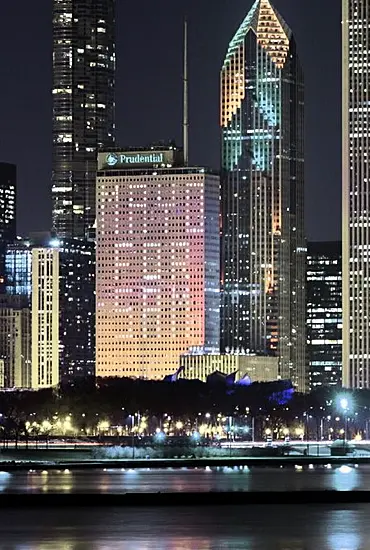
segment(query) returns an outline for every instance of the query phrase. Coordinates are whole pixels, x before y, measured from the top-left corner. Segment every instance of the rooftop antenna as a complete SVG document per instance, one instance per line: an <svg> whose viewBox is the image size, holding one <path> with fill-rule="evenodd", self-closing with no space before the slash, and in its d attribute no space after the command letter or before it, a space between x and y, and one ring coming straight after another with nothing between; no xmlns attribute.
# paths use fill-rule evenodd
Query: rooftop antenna
<svg viewBox="0 0 370 550"><path fill-rule="evenodd" d="M183 109L183 139L184 161L184 165L188 167L189 159L189 155L188 151L189 145L189 132L188 109L188 25L187 20L185 17L184 26L184 57L183 80L183 98L184 102Z"/></svg>

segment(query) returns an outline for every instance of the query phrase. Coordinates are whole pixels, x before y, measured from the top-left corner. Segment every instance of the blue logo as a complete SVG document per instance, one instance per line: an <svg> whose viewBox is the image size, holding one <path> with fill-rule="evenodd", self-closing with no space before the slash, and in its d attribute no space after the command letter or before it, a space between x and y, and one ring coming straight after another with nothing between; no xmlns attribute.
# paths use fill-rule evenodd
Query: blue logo
<svg viewBox="0 0 370 550"><path fill-rule="evenodd" d="M116 165L119 161L119 160L118 156L114 153L109 153L106 158L106 162L108 166L112 167Z"/></svg>

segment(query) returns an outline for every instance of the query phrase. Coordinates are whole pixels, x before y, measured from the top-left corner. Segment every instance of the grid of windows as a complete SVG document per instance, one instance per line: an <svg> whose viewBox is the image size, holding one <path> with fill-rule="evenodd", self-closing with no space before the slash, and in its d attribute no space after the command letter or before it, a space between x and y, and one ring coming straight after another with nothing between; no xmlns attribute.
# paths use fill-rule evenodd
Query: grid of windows
<svg viewBox="0 0 370 550"><path fill-rule="evenodd" d="M16 165L5 163L0 163L0 293L4 292L6 284L5 267L5 255L7 245L13 241L16 237Z"/></svg>
<svg viewBox="0 0 370 550"><path fill-rule="evenodd" d="M256 0L247 16L230 43L221 74L222 177L221 184L222 234L221 257L221 351L227 353L265 354L279 357L280 374L282 378L290 379L301 392L309 389L305 355L306 338L305 329L305 272L306 250L304 230L304 91L303 73L297 53L294 37L284 21L268 0Z"/></svg>
<svg viewBox="0 0 370 550"><path fill-rule="evenodd" d="M53 225L59 237L77 237L85 238L95 223L95 181L97 165L97 149L114 145L114 134L115 26L115 0L53 0L53 174L52 179Z"/></svg>
<svg viewBox="0 0 370 550"><path fill-rule="evenodd" d="M0 297L0 359L3 363L0 375L0 387L11 388L31 388L31 314L27 298L23 296L10 296L4 295Z"/></svg>
<svg viewBox="0 0 370 550"><path fill-rule="evenodd" d="M313 389L319 386L340 386L342 378L342 283L341 248L341 242L318 242L309 244L307 262L307 332L308 354L310 369L310 388Z"/></svg>
<svg viewBox="0 0 370 550"><path fill-rule="evenodd" d="M57 386L59 382L59 268L59 250L51 248L32 248L32 255L32 380L32 389L38 389Z"/></svg>
<svg viewBox="0 0 370 550"><path fill-rule="evenodd" d="M343 152L342 156L343 168L343 343L343 383L345 387L370 388L370 289L369 285L370 271L370 189L369 148L370 137L369 122L370 113L369 92L369 60L370 38L368 30L370 19L370 5L368 0L343 0L343 56Z"/></svg>
<svg viewBox="0 0 370 550"><path fill-rule="evenodd" d="M96 281L97 317L96 336L97 344L96 373L101 376L127 376L158 379L177 371L180 356L194 347L207 346L218 349L219 327L219 178L200 169L162 169L155 171L121 171L97 174L97 256Z"/></svg>

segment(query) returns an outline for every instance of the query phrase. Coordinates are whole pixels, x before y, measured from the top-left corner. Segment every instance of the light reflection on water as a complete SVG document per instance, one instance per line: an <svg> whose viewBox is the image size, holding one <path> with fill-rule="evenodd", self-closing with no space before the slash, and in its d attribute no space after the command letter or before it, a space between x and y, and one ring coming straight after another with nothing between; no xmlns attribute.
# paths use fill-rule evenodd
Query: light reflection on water
<svg viewBox="0 0 370 550"><path fill-rule="evenodd" d="M350 491L354 490L358 488L359 482L359 478L358 471L354 468L347 466L343 466L333 471L335 476L334 479L333 489L340 491Z"/></svg>
<svg viewBox="0 0 370 550"><path fill-rule="evenodd" d="M370 550L370 526L368 521L370 505L335 507L321 506L285 506L229 507L211 508L102 508L65 510L3 511L0 526L0 548L11 550L207 550Z"/></svg>
<svg viewBox="0 0 370 550"><path fill-rule="evenodd" d="M41 492L74 493L96 493L159 492L184 491L190 492L229 491L282 491L323 490L333 489L342 491L361 490L370 490L370 466L353 467L343 466L339 468L316 467L309 469L285 468L281 469L267 468L236 469L226 468L168 469L151 469L130 470L126 469L66 470L42 472L31 470L27 472L0 473L0 492L33 493Z"/></svg>

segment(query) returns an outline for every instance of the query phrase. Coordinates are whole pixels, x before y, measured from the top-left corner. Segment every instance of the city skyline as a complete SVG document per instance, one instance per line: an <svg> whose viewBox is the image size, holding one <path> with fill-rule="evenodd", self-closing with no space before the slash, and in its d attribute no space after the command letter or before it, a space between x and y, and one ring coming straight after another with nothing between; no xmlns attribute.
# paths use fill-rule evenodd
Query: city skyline
<svg viewBox="0 0 370 550"><path fill-rule="evenodd" d="M3 106L2 119L7 138L2 140L2 160L19 163L19 232L24 234L31 230L50 229L51 133L50 115L51 103L51 9L47 0L40 0L37 14L25 3L23 11L6 4L2 14L8 20L6 31L19 27L20 43L12 43L13 37L4 35L12 55L4 61L7 84L0 94ZM143 9L133 5L124 15L122 6L117 5L117 53L119 58L117 76L117 139L122 144L141 145L159 137L166 139L173 136L181 143L182 91L182 33L183 13L173 6L168 9L164 18L160 20L149 2ZM340 176L339 158L338 114L334 107L329 108L325 122L318 114L322 105L336 104L335 100L340 62L340 9L329 14L324 11L319 21L318 15L321 5L317 0L308 8L298 7L289 0L276 0L275 5L294 28L306 75L307 93L307 144L308 238L339 238ZM235 0L233 9L226 9L222 2L212 3L212 12L208 0L200 6L191 0L188 6L189 23L190 159L191 164L205 164L217 169L219 165L218 107L219 101L218 70L226 51L227 42L252 2ZM33 22L32 28L37 30L39 41L30 48L20 47L29 34L28 25L30 18ZM14 78L27 79L31 67L34 85L26 99L22 87L16 85ZM147 76L142 74L140 60L146 63L149 40L159 64L149 63ZM332 61L327 71L319 49L328 33L334 40L328 40L325 54ZM150 91L152 99L139 109L144 94L149 93L144 84L147 78L152 83ZM307 20L313 24L315 18L317 44L312 44L311 34L307 29ZM23 147L16 140L20 134L21 123L27 145ZM326 186L326 197L319 201L323 179ZM146 122L145 127L138 123L138 113ZM166 78L167 86L160 86L160 78ZM132 24L127 26L127 16L131 17ZM334 214L327 216L328 206ZM169 42L173 45L170 52L167 46ZM153 18L157 25L149 25Z"/></svg>

